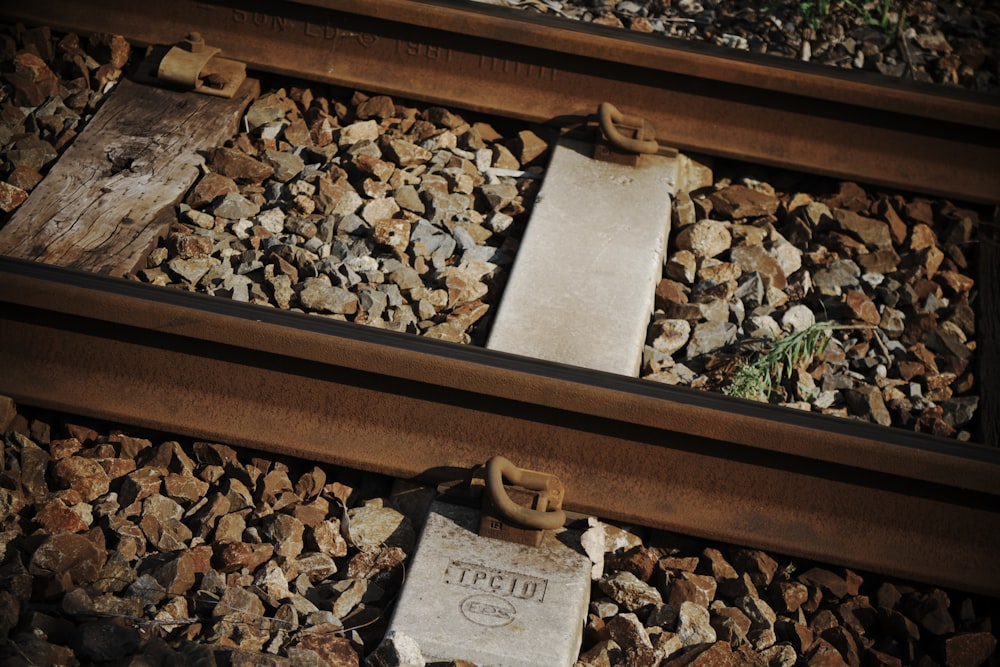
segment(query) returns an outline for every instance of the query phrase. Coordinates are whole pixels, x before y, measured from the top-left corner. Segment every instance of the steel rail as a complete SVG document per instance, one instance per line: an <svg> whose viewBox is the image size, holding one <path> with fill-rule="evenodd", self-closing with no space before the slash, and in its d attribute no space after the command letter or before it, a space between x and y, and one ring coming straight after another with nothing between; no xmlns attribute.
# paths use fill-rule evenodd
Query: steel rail
<svg viewBox="0 0 1000 667"><path fill-rule="evenodd" d="M0 391L23 403L398 476L439 481L495 455L556 475L567 485L567 509L991 595L1000 594L995 558L1000 546L1000 450L836 419L458 345L49 266L0 257Z"/></svg>
<svg viewBox="0 0 1000 667"><path fill-rule="evenodd" d="M644 115L656 126L661 143L684 149L971 201L1000 202L1000 102L994 97L905 83L878 76L781 59L738 54L708 45L684 43L480 5L404 0L225 0L137 3L124 0L34 0L29 3L7 3L0 16L84 32L118 32L139 43L171 43L194 29L230 56L263 70L540 122L593 113L601 101L613 102L625 112Z"/></svg>

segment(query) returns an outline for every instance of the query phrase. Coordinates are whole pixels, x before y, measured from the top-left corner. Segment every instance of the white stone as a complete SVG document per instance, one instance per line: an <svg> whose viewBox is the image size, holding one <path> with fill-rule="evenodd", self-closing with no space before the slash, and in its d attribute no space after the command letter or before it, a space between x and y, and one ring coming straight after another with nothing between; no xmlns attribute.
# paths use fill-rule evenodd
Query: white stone
<svg viewBox="0 0 1000 667"><path fill-rule="evenodd" d="M681 605L678 615L677 633L684 645L689 646L705 643L714 643L717 638L716 632L710 623L710 614L708 609L689 601L685 601Z"/></svg>
<svg viewBox="0 0 1000 667"><path fill-rule="evenodd" d="M338 140L338 145L343 148L348 147L359 141L366 140L375 141L379 135L379 130L378 123L374 120L367 120L365 121L359 121L342 128Z"/></svg>
<svg viewBox="0 0 1000 667"><path fill-rule="evenodd" d="M782 317L782 328L787 332L794 333L803 331L816 323L815 315L809 307L802 304L798 304L788 309Z"/></svg>
<svg viewBox="0 0 1000 667"><path fill-rule="evenodd" d="M677 236L676 243L678 249L691 251L696 257L703 258L714 257L729 249L732 243L732 235L724 222L706 219L684 228Z"/></svg>
<svg viewBox="0 0 1000 667"><path fill-rule="evenodd" d="M688 341L691 331L691 326L688 321L680 319L667 319L657 321L654 326L658 332L657 337L653 339L652 347L656 350L671 355L680 350Z"/></svg>
<svg viewBox="0 0 1000 667"><path fill-rule="evenodd" d="M419 645L415 639L401 632L395 631L389 631L374 652L366 661L366 667L424 667L426 662L421 653Z"/></svg>

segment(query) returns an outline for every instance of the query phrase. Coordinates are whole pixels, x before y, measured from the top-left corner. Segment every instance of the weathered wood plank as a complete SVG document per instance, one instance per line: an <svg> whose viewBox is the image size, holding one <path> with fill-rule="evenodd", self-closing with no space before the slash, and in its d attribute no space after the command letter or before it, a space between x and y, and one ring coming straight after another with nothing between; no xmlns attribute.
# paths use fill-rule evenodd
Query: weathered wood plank
<svg viewBox="0 0 1000 667"><path fill-rule="evenodd" d="M78 269L120 276L138 269L150 250L175 217L173 209L199 175L199 165L204 161L198 152L219 145L233 135L243 111L259 90L259 82L248 80L232 100L168 90L123 80L87 126L0 233L0 254Z"/></svg>

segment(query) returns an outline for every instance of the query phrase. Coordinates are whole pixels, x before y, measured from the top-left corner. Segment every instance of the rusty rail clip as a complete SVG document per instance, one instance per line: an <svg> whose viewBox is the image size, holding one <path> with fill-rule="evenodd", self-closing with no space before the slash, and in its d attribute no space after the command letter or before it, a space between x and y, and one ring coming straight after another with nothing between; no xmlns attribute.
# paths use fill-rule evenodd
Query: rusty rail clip
<svg viewBox="0 0 1000 667"><path fill-rule="evenodd" d="M200 93L221 97L232 98L246 78L246 67L244 63L218 56L222 49L206 45L200 33L194 32L178 44L171 47L163 53L155 70L149 72L157 81L185 88Z"/></svg>
<svg viewBox="0 0 1000 667"><path fill-rule="evenodd" d="M633 166L637 165L640 154L657 154L671 157L677 154L676 149L660 146L657 141L655 128L647 119L637 116L624 114L609 102L603 102L598 106L597 118L600 135L594 149L593 157L598 160Z"/></svg>
<svg viewBox="0 0 1000 667"><path fill-rule="evenodd" d="M562 527L566 520L565 512L561 509L565 493L562 483L553 475L519 468L504 457L496 456L487 461L485 473L485 491L483 495L479 535L536 547L540 544L544 530L555 530ZM504 485L505 479L515 485L507 489Z"/></svg>

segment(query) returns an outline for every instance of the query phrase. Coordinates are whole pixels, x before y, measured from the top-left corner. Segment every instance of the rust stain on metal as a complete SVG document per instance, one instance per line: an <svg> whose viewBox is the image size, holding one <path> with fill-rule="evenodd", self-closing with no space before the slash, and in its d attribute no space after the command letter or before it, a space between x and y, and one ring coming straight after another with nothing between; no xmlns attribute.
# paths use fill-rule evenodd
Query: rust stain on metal
<svg viewBox="0 0 1000 667"><path fill-rule="evenodd" d="M557 476L566 485L569 509L968 590L1000 594L994 563L1000 540L1000 451L864 425L788 413L707 394L386 332L373 333L360 327L0 258L0 390L21 402L405 477L442 478L456 467L467 468L497 454Z"/></svg>
<svg viewBox="0 0 1000 667"><path fill-rule="evenodd" d="M623 31L620 36L590 34L479 7L462 9L408 0L310 0L306 2L241 1L239 7L188 0L138 5L121 0L95 0L84 4L60 0L39 0L1 10L10 17L85 31L121 33L140 43L171 42L180 31L196 30L231 56L260 69L540 122L566 115L590 114L601 100L625 100L654 124L666 144L705 153L968 200L995 202L1000 174L1000 105L987 96L880 86L880 80L792 62L726 57L719 51L646 39Z"/></svg>

